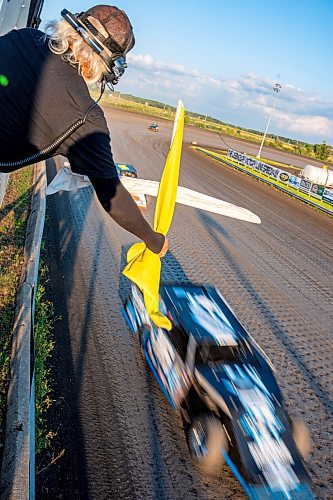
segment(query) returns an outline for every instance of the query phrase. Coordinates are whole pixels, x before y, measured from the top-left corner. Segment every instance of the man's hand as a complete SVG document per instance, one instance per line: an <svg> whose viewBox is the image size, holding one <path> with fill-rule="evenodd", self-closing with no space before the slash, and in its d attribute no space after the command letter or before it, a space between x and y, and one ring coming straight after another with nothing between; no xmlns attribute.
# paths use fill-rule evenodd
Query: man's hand
<svg viewBox="0 0 333 500"><path fill-rule="evenodd" d="M161 251L160 251L158 255L160 258L164 257L168 250L169 246L169 242L167 237L165 235L165 239L164 244Z"/></svg>
<svg viewBox="0 0 333 500"><path fill-rule="evenodd" d="M147 246L148 249L162 257L165 255L168 250L168 240L163 234L156 232L152 231L151 236L145 242Z"/></svg>

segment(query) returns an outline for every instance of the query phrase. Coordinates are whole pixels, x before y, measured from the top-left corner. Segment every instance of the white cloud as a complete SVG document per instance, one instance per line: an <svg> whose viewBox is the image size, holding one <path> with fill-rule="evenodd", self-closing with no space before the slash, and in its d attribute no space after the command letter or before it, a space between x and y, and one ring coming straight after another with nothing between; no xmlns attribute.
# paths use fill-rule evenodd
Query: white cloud
<svg viewBox="0 0 333 500"><path fill-rule="evenodd" d="M277 124L281 129L286 128L290 131L308 136L314 135L320 137L320 139L325 138L332 138L333 125L333 121L323 116L303 116L295 114L289 114L281 112L276 113L276 120Z"/></svg>
<svg viewBox="0 0 333 500"><path fill-rule="evenodd" d="M154 60L151 55L127 55L129 64L136 69L142 69L157 76L170 75L175 78L180 77L195 79L199 84L199 81L202 85L208 83L213 86L220 86L220 81L211 77L205 73L201 73L197 70L189 69L180 64L174 64L166 63Z"/></svg>
<svg viewBox="0 0 333 500"><path fill-rule="evenodd" d="M198 70L188 68L180 64L172 64L154 60L151 55L128 55L129 68L126 80L126 87L131 89L131 93L161 100L165 102L175 102L181 97L189 109L220 118L221 120L250 128L263 130L272 107L276 95L273 91L274 80L251 73L232 79L218 79ZM270 128L275 133L286 136L290 133L293 137L314 142L325 140L333 143L333 101L325 100L318 95L314 95L289 82L285 84L281 81L282 88L277 100L276 107ZM236 116L238 121L232 121Z"/></svg>

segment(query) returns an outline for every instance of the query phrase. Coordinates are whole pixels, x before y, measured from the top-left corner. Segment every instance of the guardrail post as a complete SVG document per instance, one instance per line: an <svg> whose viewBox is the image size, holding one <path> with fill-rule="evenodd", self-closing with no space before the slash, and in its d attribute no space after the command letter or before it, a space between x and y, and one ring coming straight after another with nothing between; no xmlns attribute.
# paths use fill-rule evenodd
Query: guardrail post
<svg viewBox="0 0 333 500"><path fill-rule="evenodd" d="M7 186L9 178L9 174L6 174L0 173L0 206L1 208L2 204Z"/></svg>

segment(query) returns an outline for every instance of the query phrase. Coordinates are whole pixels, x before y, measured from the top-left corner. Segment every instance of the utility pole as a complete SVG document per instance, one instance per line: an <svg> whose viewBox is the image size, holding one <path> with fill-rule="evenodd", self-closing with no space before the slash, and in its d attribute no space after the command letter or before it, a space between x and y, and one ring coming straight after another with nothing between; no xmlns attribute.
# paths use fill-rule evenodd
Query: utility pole
<svg viewBox="0 0 333 500"><path fill-rule="evenodd" d="M259 160L263 146L266 136L271 119L272 115L274 111L278 96L279 93L281 89L281 85L279 83L275 83L274 88L273 86L273 91L276 92L276 93L272 109L271 110L263 137L261 143L260 147L257 157Z"/></svg>

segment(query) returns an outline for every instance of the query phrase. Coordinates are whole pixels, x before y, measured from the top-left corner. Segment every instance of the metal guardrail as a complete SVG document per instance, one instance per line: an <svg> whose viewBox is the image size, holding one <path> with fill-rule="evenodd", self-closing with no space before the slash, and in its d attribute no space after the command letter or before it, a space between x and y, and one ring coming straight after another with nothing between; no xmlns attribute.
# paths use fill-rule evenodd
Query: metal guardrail
<svg viewBox="0 0 333 500"><path fill-rule="evenodd" d="M34 315L35 295L37 284L40 250L45 218L46 200L46 177L44 161L35 165L34 174L34 188L31 206L31 211L27 225L24 253L24 263L17 295L10 370L11 379L8 392L5 443L0 482L0 500L33 500L35 496L35 473L34 432L35 421L34 414Z"/></svg>
<svg viewBox="0 0 333 500"><path fill-rule="evenodd" d="M4 174L0 173L0 206L1 208L2 204L7 186L9 178L9 174Z"/></svg>
<svg viewBox="0 0 333 500"><path fill-rule="evenodd" d="M195 149L209 156L218 161L234 168L235 169L247 174L255 178L288 194L293 197L298 199L303 202L312 206L326 213L331 216L333 215L333 210L326 209L326 208L319 205L315 202L309 199L308 200L301 196L281 186L259 176L254 173L250 172L246 169L239 166L234 163L229 161L214 154L200 147L196 147Z"/></svg>
<svg viewBox="0 0 333 500"><path fill-rule="evenodd" d="M24 264L19 288L17 294L10 369L11 379L8 394L5 445L0 478L0 498L5 500L12 499L34 499L34 477L35 473L34 452L34 346L33 342L35 291L37 284L39 257L45 216L46 200L46 184L45 163L36 164L34 172L34 189L30 215L28 220L24 253ZM44 0L4 0L0 6L0 36L13 29L29 26L38 27L40 20L40 15ZM0 208L3 201L9 178L9 174L0 174Z"/></svg>

